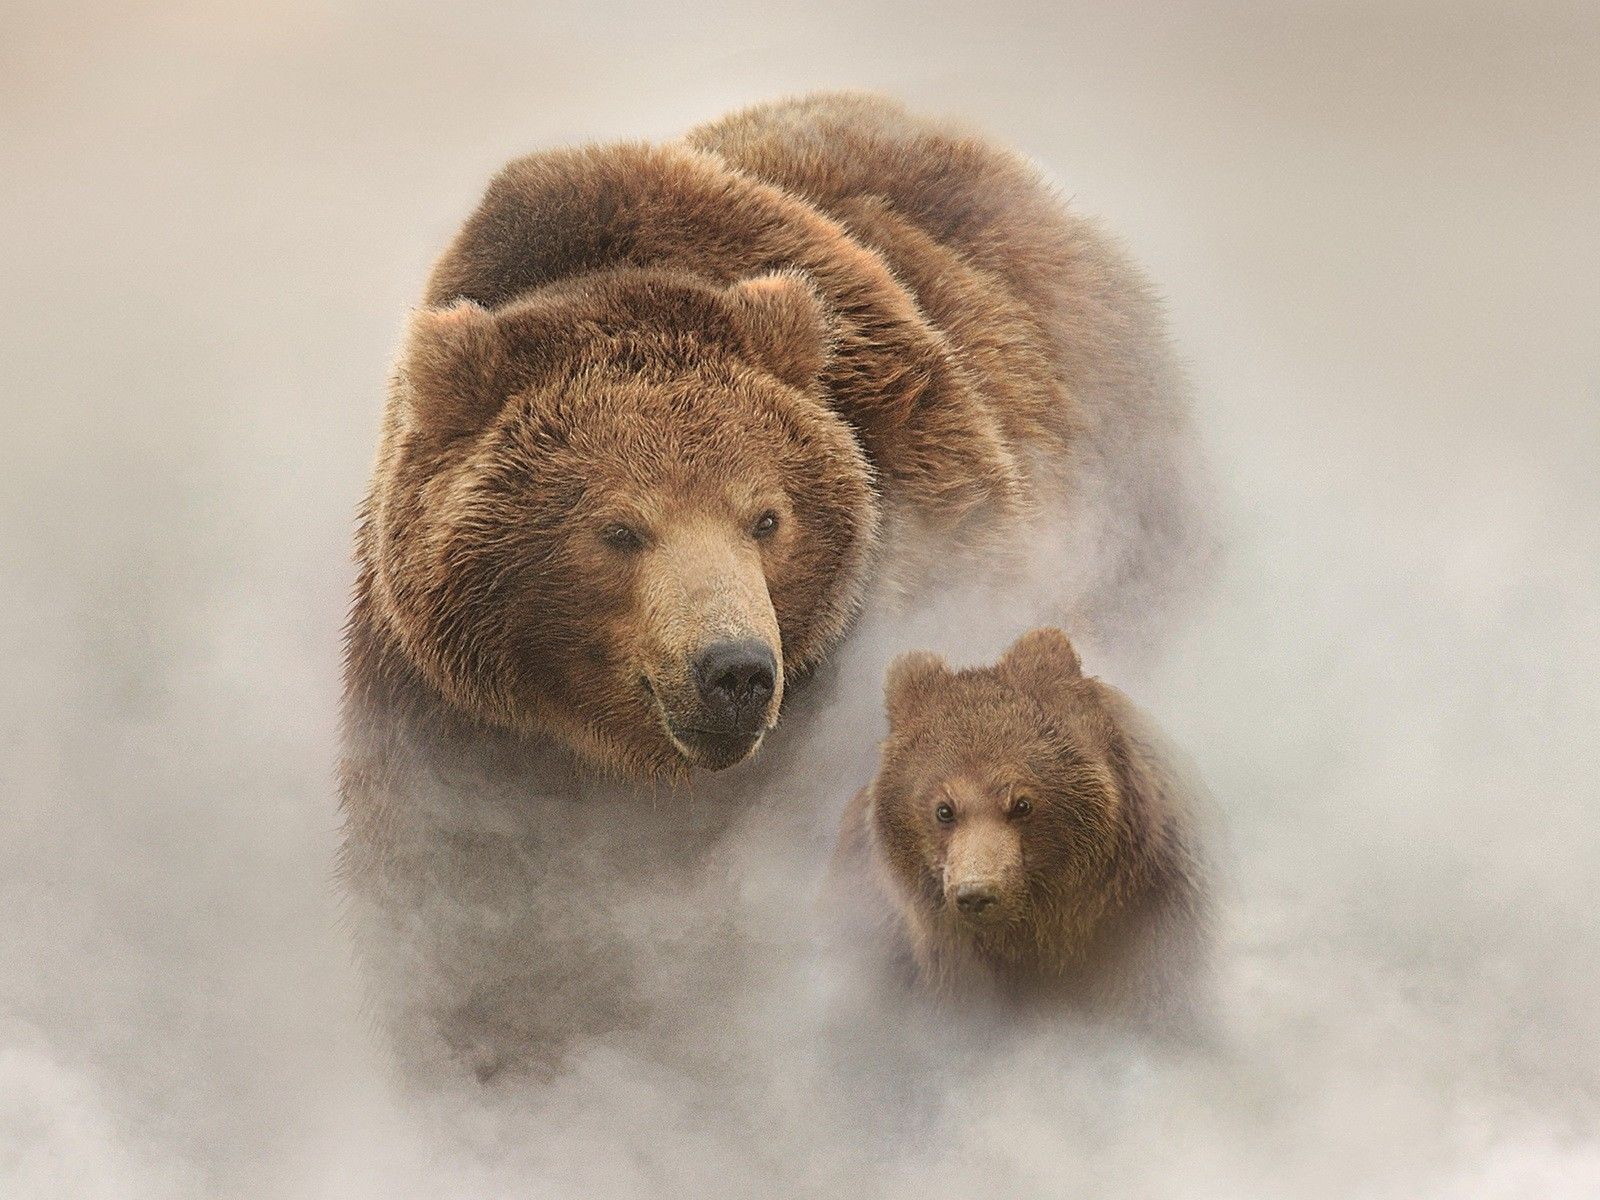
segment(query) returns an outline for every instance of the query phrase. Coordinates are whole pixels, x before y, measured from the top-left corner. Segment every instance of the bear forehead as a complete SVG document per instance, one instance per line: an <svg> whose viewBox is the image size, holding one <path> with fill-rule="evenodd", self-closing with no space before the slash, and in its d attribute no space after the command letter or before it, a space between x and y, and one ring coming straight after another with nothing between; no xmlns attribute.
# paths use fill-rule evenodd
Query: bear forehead
<svg viewBox="0 0 1600 1200"><path fill-rule="evenodd" d="M806 440L777 405L754 389L732 388L715 379L689 377L664 383L617 375L578 377L554 389L523 396L496 440L501 451L512 454L523 448L540 458L555 450L584 458L593 469L645 479L680 470L722 475L773 472L792 465L797 454L803 454Z"/></svg>
<svg viewBox="0 0 1600 1200"><path fill-rule="evenodd" d="M913 713L899 716L891 732L890 747L909 765L919 762L936 770L1046 770L1064 759L1093 758L1093 739L1086 734L1084 714L1069 702L1048 703L1002 681L986 676L963 677L956 675L923 693Z"/></svg>
<svg viewBox="0 0 1600 1200"><path fill-rule="evenodd" d="M889 760L904 774L918 776L925 781L963 776L996 784L1021 782L1052 770L1062 759L1076 756L1076 748L1056 730L1041 725L1037 720L996 721L992 716L963 712L894 737Z"/></svg>
<svg viewBox="0 0 1600 1200"><path fill-rule="evenodd" d="M1075 809L1084 804L1099 807L1112 801L1116 788L1104 758L1074 742L1027 735L1020 737L946 737L932 744L912 742L892 750L883 758L878 794L891 810L904 814L941 799L954 804L959 811L1005 810L1017 794L1027 794L1035 805L1054 810Z"/></svg>
<svg viewBox="0 0 1600 1200"><path fill-rule="evenodd" d="M1034 735L1044 738L1063 726L1068 713L1061 704L1049 704L987 671L966 671L950 675L922 691L910 721L911 727L933 734L944 732L954 736L965 736L986 732L1018 738Z"/></svg>
<svg viewBox="0 0 1600 1200"><path fill-rule="evenodd" d="M736 362L692 359L642 361L625 352L607 353L602 350L594 360L570 362L568 369L528 390L529 415L553 417L577 428L601 434L715 437L732 445L788 432L796 423L791 401L782 388Z"/></svg>

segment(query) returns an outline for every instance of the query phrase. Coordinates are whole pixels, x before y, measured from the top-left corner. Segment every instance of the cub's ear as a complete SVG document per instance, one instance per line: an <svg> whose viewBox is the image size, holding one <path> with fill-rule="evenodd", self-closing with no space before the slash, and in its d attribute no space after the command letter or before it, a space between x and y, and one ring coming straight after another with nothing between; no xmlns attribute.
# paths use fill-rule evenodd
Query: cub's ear
<svg viewBox="0 0 1600 1200"><path fill-rule="evenodd" d="M1022 635L1007 651L997 667L1004 677L1038 697L1047 698L1056 695L1064 685L1068 685L1082 677L1081 662L1067 635L1059 629L1041 626Z"/></svg>
<svg viewBox="0 0 1600 1200"><path fill-rule="evenodd" d="M913 651L899 656L890 665L886 674L884 690L886 709L891 724L900 723L910 718L921 707L930 687L949 674L947 665L941 657L929 651Z"/></svg>
<svg viewBox="0 0 1600 1200"><path fill-rule="evenodd" d="M418 427L445 438L472 433L484 427L495 416L508 395L508 344L494 314L465 298L447 307L418 309L411 318L401 362L411 416Z"/></svg>
<svg viewBox="0 0 1600 1200"><path fill-rule="evenodd" d="M823 302L804 273L784 269L744 279L727 290L726 297L744 347L752 360L792 387L805 391L811 387L823 368L829 353L829 325Z"/></svg>

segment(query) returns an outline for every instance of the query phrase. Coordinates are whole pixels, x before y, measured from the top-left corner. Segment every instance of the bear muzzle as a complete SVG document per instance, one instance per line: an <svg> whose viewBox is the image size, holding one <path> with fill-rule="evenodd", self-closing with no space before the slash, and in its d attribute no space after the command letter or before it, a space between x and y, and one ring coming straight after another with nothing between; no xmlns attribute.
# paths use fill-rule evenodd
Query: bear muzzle
<svg viewBox="0 0 1600 1200"><path fill-rule="evenodd" d="M683 755L697 766L719 771L749 758L775 720L780 670L774 650L763 640L752 638L715 640L689 659L686 686L666 690L645 681L656 702L668 735Z"/></svg>
<svg viewBox="0 0 1600 1200"><path fill-rule="evenodd" d="M1001 889L993 882L986 880L960 882L952 891L954 903L963 918L975 921L985 920L997 913L1001 895Z"/></svg>
<svg viewBox="0 0 1600 1200"><path fill-rule="evenodd" d="M692 662L691 671L703 712L715 729L737 732L764 731L777 677L776 659L770 647L759 639L720 640L705 648Z"/></svg>
<svg viewBox="0 0 1600 1200"><path fill-rule="evenodd" d="M776 719L783 688L781 637L758 544L742 526L703 516L658 525L657 541L637 572L644 637L639 663L670 742L691 765L716 770L731 767L749 757Z"/></svg>
<svg viewBox="0 0 1600 1200"><path fill-rule="evenodd" d="M943 897L948 910L961 921L976 926L1005 923L1016 917L1021 900L1023 868L1020 839L1016 831L994 812L971 813L951 834L943 868Z"/></svg>

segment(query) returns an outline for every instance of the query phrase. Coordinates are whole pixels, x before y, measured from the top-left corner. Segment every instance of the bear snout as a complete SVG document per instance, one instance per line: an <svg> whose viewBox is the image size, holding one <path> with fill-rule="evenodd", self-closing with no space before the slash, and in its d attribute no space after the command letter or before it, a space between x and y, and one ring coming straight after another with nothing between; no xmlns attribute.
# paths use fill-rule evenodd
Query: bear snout
<svg viewBox="0 0 1600 1200"><path fill-rule="evenodd" d="M1001 891L994 882L986 880L969 880L958 884L953 890L953 899L958 910L964 918L977 921L985 920L996 914L1000 907Z"/></svg>
<svg viewBox="0 0 1600 1200"><path fill-rule="evenodd" d="M681 753L696 766L717 771L738 764L751 755L775 721L776 699L781 687L781 669L774 650L760 638L725 638L712 642L686 660L675 675L646 680L646 689L654 698L669 737Z"/></svg>
<svg viewBox="0 0 1600 1200"><path fill-rule="evenodd" d="M692 662L691 671L707 723L712 730L740 733L762 730L767 726L768 707L774 691L777 668L775 656L765 642L755 639L720 640L705 648Z"/></svg>

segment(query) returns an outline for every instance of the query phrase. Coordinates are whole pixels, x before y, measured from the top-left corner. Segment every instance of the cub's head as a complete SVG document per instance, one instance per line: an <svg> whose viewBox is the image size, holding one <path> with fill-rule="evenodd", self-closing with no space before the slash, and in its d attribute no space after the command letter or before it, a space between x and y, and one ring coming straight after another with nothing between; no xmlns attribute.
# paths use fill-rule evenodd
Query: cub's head
<svg viewBox="0 0 1600 1200"><path fill-rule="evenodd" d="M952 671L936 656L923 651L903 656L892 665L885 685L890 728L872 791L874 838L905 901L937 921L981 939L1001 939L1028 929L1043 916L1076 905L1103 869L1110 852L1120 793L1110 751L1114 732L1093 679L1085 679L1069 639L1057 629L1041 628L1022 636L994 667Z"/></svg>
<svg viewBox="0 0 1600 1200"><path fill-rule="evenodd" d="M826 314L804 277L778 272L719 287L660 271L629 270L553 285L492 311L466 301L416 314L397 374L364 540L377 602L408 658L445 697L480 720L531 736L552 736L602 768L638 775L732 766L749 756L775 721L786 683L815 664L843 632L854 610L877 515L870 472L851 430L818 400L818 376L828 351Z"/></svg>

